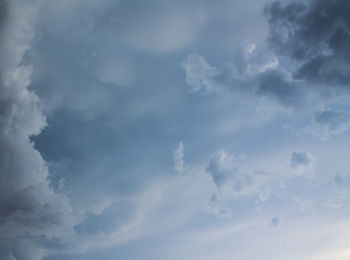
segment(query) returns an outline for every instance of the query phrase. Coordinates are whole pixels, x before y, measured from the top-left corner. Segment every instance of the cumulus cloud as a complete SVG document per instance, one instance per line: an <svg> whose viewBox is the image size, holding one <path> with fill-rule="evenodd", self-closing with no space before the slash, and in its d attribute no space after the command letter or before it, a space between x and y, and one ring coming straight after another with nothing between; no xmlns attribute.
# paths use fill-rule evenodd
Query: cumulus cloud
<svg viewBox="0 0 350 260"><path fill-rule="evenodd" d="M178 147L173 151L174 167L175 171L177 171L179 173L183 172L184 168L184 146L182 142L179 142Z"/></svg>
<svg viewBox="0 0 350 260"><path fill-rule="evenodd" d="M21 259L32 260L39 259L50 251L49 241L55 237L59 237L71 231L68 222L71 209L67 197L52 188L48 180L49 174L47 166L38 151L34 149L29 137L39 134L46 125L46 120L40 110L38 97L28 89L31 79L31 66L23 64L23 57L30 48L35 31L35 26L39 1L31 0L29 1L1 1L2 12L0 49L0 53L3 58L0 65L0 157L1 176L0 187L0 258L6 260Z"/></svg>

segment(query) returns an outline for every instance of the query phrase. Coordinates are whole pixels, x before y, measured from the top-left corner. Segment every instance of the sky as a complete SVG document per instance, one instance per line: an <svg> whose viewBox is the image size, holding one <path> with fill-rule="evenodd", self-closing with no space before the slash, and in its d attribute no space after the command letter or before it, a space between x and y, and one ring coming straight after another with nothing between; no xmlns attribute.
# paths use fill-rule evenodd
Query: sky
<svg viewBox="0 0 350 260"><path fill-rule="evenodd" d="M0 0L0 260L113 260L118 259L181 260L346 260L350 259L350 166L348 156L350 152L350 51L350 2L346 0L215 0Z"/></svg>

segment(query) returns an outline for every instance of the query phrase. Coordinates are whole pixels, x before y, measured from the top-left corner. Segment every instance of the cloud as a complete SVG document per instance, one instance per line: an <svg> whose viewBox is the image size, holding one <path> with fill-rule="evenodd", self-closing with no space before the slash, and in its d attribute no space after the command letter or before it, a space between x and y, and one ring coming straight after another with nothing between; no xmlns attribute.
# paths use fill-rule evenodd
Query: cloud
<svg viewBox="0 0 350 260"><path fill-rule="evenodd" d="M197 54L190 54L186 60L182 62L182 66L185 70L187 83L191 86L191 91L197 92L202 89L207 92L213 92L218 91L218 86L215 82L216 77L220 76L220 71L213 67L208 64L204 57Z"/></svg>
<svg viewBox="0 0 350 260"><path fill-rule="evenodd" d="M0 193L0 258L6 260L21 259L32 260L39 259L51 249L43 243L71 231L67 220L72 211L67 197L52 188L48 180L49 174L47 166L38 151L34 149L30 137L39 134L46 125L46 120L41 111L38 97L28 87L31 81L31 67L23 63L24 55L30 50L35 31L35 26L38 9L38 1L32 0L28 1L1 1L2 12L0 51L3 58L0 65L0 163L1 170Z"/></svg>
<svg viewBox="0 0 350 260"><path fill-rule="evenodd" d="M350 56L348 51L348 47L350 43L350 35L349 31L350 27L347 11L350 7L349 1L344 0L334 1L314 0L312 1L294 2L283 5L279 2L274 2L265 6L265 11L270 27L269 43L271 47L279 53L297 61L299 65L294 75L296 78L305 80L311 83L320 84L328 88L338 86L348 87L350 83L349 70L350 72Z"/></svg>
<svg viewBox="0 0 350 260"><path fill-rule="evenodd" d="M281 104L287 108L291 108L295 109L299 106L305 104L305 93L302 92L298 83L294 82L278 71L269 71L259 76L259 85L258 94L259 94L272 100L276 100L280 104Z"/></svg>
<svg viewBox="0 0 350 260"><path fill-rule="evenodd" d="M272 218L271 222L271 226L278 226L280 223L280 219L277 217L273 217L275 218Z"/></svg>
<svg viewBox="0 0 350 260"><path fill-rule="evenodd" d="M278 1L265 5L265 14L268 20L269 28L268 42L270 49L265 49L250 42L245 42L233 57L233 61L220 67L214 66L207 62L205 57L195 54L190 54L182 64L186 74L186 80L193 92L203 91L208 94L214 93L223 96L230 96L233 102L244 105L248 108L253 108L257 111L279 118L286 116L291 118L294 126L287 127L297 134L312 135L317 139L324 140L343 132L349 127L346 112L340 112L341 101L339 99L349 94L346 87L350 84L350 57L347 53L348 40L350 43L349 22L345 10L349 7L349 3L345 1L328 1L314 0L307 2L290 2L286 4L282 4ZM310 121L297 130L292 130L303 120Z"/></svg>
<svg viewBox="0 0 350 260"><path fill-rule="evenodd" d="M218 151L220 152L215 153L209 161L209 163L206 170L211 176L213 180L213 181L219 188L229 183L234 180L236 175L238 175L237 160L234 156L227 153L223 150ZM239 189L239 184L236 185L238 185L237 189Z"/></svg>
<svg viewBox="0 0 350 260"><path fill-rule="evenodd" d="M314 160L312 156L308 153L304 152L293 152L290 159L289 166L291 170L291 174L293 175L312 174L313 174Z"/></svg>
<svg viewBox="0 0 350 260"><path fill-rule="evenodd" d="M332 110L322 110L324 111L317 112L312 115L312 119L310 123L303 127L301 127L295 131L296 134L307 135L311 135L316 139L324 141L328 140L332 136L338 135L344 132L349 128L350 124L350 116L348 112Z"/></svg>
<svg viewBox="0 0 350 260"><path fill-rule="evenodd" d="M327 208L339 208L344 207L347 205L350 198L350 194L349 190L350 184L350 179L348 174L335 174L334 179L333 177L333 182L335 186L335 190L333 191L332 195L329 199L325 201L324 206Z"/></svg>
<svg viewBox="0 0 350 260"><path fill-rule="evenodd" d="M232 210L229 208L225 206L220 205L215 203L212 203L208 205L206 209L206 212L210 213L218 217L219 218L230 218L232 215Z"/></svg>
<svg viewBox="0 0 350 260"><path fill-rule="evenodd" d="M243 160L247 157L243 154L236 155L227 153L225 150L220 150L213 154L210 159L206 168L206 172L209 173L213 181L218 189L223 192L235 195L250 195L254 194L258 196L261 201L266 201L267 197L269 196L269 192L264 185L270 178L269 174L263 171L255 170L254 171L242 169L240 167Z"/></svg>
<svg viewBox="0 0 350 260"><path fill-rule="evenodd" d="M173 151L174 167L175 171L177 171L179 173L183 172L184 168L184 146L182 142L179 142L178 147Z"/></svg>
<svg viewBox="0 0 350 260"><path fill-rule="evenodd" d="M217 194L215 193L213 193L208 204L207 205L205 211L211 214L215 215L220 218L230 218L232 215L232 210L228 207L224 205L220 202Z"/></svg>
<svg viewBox="0 0 350 260"><path fill-rule="evenodd" d="M245 42L236 53L232 62L228 63L221 69L219 69L209 64L204 57L196 53L190 55L182 62L182 66L185 71L187 83L191 86L191 90L195 92L201 90L207 93L214 93L238 91L242 92L247 91L248 93L256 91L257 85L255 81L257 76L262 75L266 72L274 71L278 66L279 63L277 58L269 53L265 53L261 51L257 51L257 48L255 44L251 42Z"/></svg>
<svg viewBox="0 0 350 260"><path fill-rule="evenodd" d="M290 162L290 166L291 168L295 168L301 166L307 166L311 163L311 159L309 155L307 153L303 152L293 152L292 155Z"/></svg>
<svg viewBox="0 0 350 260"><path fill-rule="evenodd" d="M234 218L235 228L246 211L237 206L234 215L226 200L252 208L258 200L249 198L249 204L231 195L256 195L264 202L275 191L263 186L271 180L267 172L253 170L254 160L247 168L242 167L243 157L221 150L201 161L209 142L205 138L218 145L218 140L199 131L197 126L191 130L203 151L193 151L189 158L196 160L200 167L184 165L184 146L181 141L173 152L173 161L167 152L173 149L169 137L180 133L178 129L169 131L168 115L174 115L174 125L180 121L191 126L202 120L214 124L210 119L218 116L217 111L207 121L198 116L196 123L189 122L198 115L193 108L200 110L206 106L190 101L190 105L170 92L169 96L174 103L182 102L176 108L184 105L180 115L168 110L165 118L158 115L165 111L163 104L169 101L159 89L163 87L160 82L170 82L167 77L166 62L151 58L147 66L157 60L164 68L164 72L157 67L145 69L143 73L150 74L142 84L143 88L130 92L127 88L107 91L99 84L93 86L85 84L98 81L115 85L128 85L132 83L132 68L125 65L123 60L106 59L102 56L101 61L92 66L92 70L76 68L82 53L90 53L90 44L101 35L95 34L89 38L84 38L86 32L99 32L95 15L105 22L111 18L98 8L105 5L92 0L85 2L92 14L75 1L54 1L53 8L60 7L71 12L67 23L66 16L57 16L51 21L50 26L63 27L46 37L38 48L47 46L48 51L42 56L53 64L52 74L43 85L53 96L61 98L60 109L66 109L66 113L56 114L56 120L61 120L60 128L53 128L55 141L45 143L45 136L41 139L56 160L49 166L60 164L62 168L56 168L58 181L48 170L48 166L34 146L31 136L40 134L47 124L41 111L39 99L29 88L33 74L29 59L23 59L31 49L37 16L36 7L38 2L15 0L10 5L9 21L6 16L0 52L6 62L0 62L1 83L0 88L0 164L2 168L0 186L0 258L33 260L52 253L86 252L90 250L118 246L118 256L122 255L119 250L122 244L136 238L135 243L127 243L128 252L145 253L135 245L141 241L141 247L165 237L172 239L175 232L207 227L207 216L202 218L203 208L227 221ZM292 79L290 73L279 67L279 60L268 53L264 56L253 43L247 43L231 62L220 68L209 64L204 57L195 54L184 62L188 82L194 92L199 91L222 94L228 93L244 103L257 104L263 100L288 109L296 109L307 100L300 84ZM121 11L123 20L112 21L111 26L122 23L114 32L125 30L125 34L116 34L116 38L128 46L124 49L112 42L113 47L106 52L135 49L136 61L141 56L149 56L140 50L162 53L178 50L195 41L204 21L191 16L192 8L186 9L184 0L179 8L171 6L163 12L163 1L157 1L155 10L140 1L124 1L124 8L130 8L129 12ZM117 123L104 113L103 119L83 124L72 113L77 110L82 111L88 110L93 113L110 111L114 118L128 117L128 124ZM156 107L157 116L129 118L131 108L144 113L144 102L149 102ZM295 157L293 169L310 167L314 159L306 153ZM208 197L215 192L219 193L228 188L231 193L221 201L214 195L208 204ZM315 122L337 126L332 128L340 129L342 124L319 118L315 113ZM256 143L253 137L246 145L260 154L255 145L265 148L264 143ZM69 187L63 187L65 182L58 177L63 174L70 178ZM258 233L249 225L250 234L247 238L258 238ZM210 258L222 259L230 258L229 252L225 258L212 254L206 254ZM145 16L138 19L144 5L148 6ZM109 105L115 103L129 104L112 109ZM181 174L164 173L173 167ZM220 254L215 245L207 250ZM80 72L90 76L80 81ZM150 84L161 85L156 90L151 88ZM61 96L56 94L63 88L66 93ZM223 234L229 234L233 230L222 229ZM274 165L278 166L278 160L272 156ZM264 225L272 219L270 213ZM128 24L128 13L133 24ZM104 35L99 41L109 40ZM161 81L156 73L166 78ZM180 258L175 254L167 254L171 257ZM86 25L87 31L78 30ZM178 62L179 57L169 55ZM111 8L111 14L119 10ZM156 81L145 82L154 77ZM158 253L158 242L156 249L153 254ZM169 240L164 239L167 248ZM243 112L241 117L249 117ZM43 8L41 14L48 10Z"/></svg>
<svg viewBox="0 0 350 260"><path fill-rule="evenodd" d="M191 86L191 91L195 92L202 91L207 94L230 95L234 101L249 106L253 106L256 110L263 111L279 111L298 110L306 106L306 99L308 94L303 87L302 83L294 80L289 72L279 66L279 61L274 55L262 50L256 50L256 46L252 43L248 42L237 52L232 62L226 64L220 69L210 65L203 56L196 54L189 55L182 65L185 71L187 83Z"/></svg>
<svg viewBox="0 0 350 260"><path fill-rule="evenodd" d="M348 187L350 184L350 179L348 175L346 175L336 174L334 177L334 181L338 188L341 189Z"/></svg>

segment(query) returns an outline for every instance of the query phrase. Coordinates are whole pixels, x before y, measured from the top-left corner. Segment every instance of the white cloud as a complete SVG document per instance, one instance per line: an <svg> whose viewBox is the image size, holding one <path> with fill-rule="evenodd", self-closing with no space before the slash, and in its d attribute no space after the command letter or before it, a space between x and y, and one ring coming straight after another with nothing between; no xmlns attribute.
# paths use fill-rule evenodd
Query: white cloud
<svg viewBox="0 0 350 260"><path fill-rule="evenodd" d="M175 171L179 172L177 173L182 173L184 169L184 146L182 142L179 142L178 147L173 151L174 167Z"/></svg>
<svg viewBox="0 0 350 260"><path fill-rule="evenodd" d="M191 86L191 91L197 92L202 89L207 92L214 92L218 91L218 86L215 82L215 78L220 75L220 71L208 64L204 57L197 54L190 54L187 58L182 64L182 66L185 70L187 83Z"/></svg>

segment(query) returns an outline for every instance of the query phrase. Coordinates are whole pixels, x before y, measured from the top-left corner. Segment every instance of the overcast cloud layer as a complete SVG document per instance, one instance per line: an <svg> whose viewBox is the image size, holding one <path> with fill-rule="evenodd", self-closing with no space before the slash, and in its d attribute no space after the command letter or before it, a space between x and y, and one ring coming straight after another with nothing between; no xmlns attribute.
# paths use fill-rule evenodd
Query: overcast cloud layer
<svg viewBox="0 0 350 260"><path fill-rule="evenodd" d="M85 0L0 0L0 198L0 260L86 260L93 259L212 260L217 259L322 260L350 258L349 230L350 172L349 160L350 94L350 17L350 3L345 0L280 1L208 0L175 1L169 0Z"/></svg>

